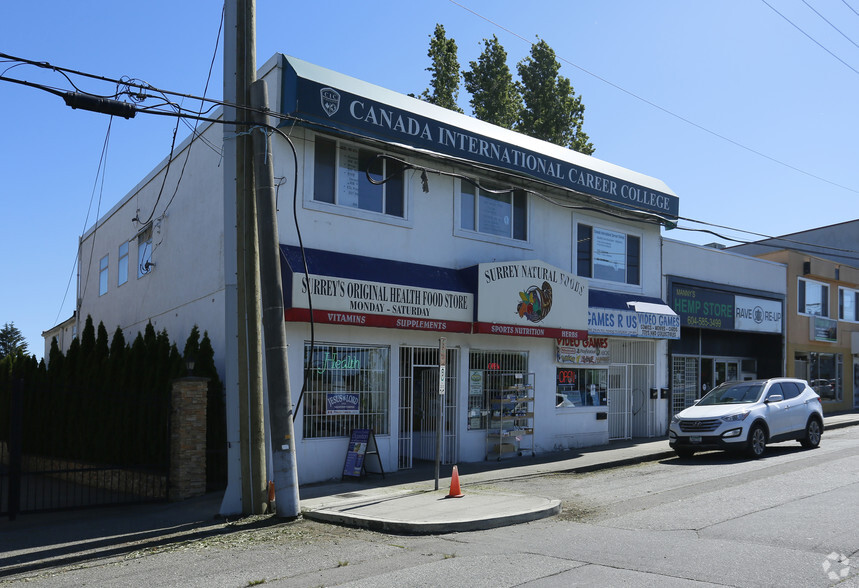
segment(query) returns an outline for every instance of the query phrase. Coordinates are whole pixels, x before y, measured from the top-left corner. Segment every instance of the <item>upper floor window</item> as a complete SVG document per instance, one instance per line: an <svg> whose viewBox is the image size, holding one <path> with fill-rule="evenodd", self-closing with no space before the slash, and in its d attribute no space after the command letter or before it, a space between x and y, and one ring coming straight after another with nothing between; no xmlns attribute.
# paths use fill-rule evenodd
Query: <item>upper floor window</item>
<svg viewBox="0 0 859 588"><path fill-rule="evenodd" d="M152 225L150 224L142 231L138 235L138 278L148 274L154 265L151 260L152 252Z"/></svg>
<svg viewBox="0 0 859 588"><path fill-rule="evenodd" d="M119 245L118 258L118 273L117 284L118 286L124 284L128 279L128 266L129 242L127 241Z"/></svg>
<svg viewBox="0 0 859 588"><path fill-rule="evenodd" d="M840 287L838 292L839 298L839 319L844 321L859 322L859 290Z"/></svg>
<svg viewBox="0 0 859 588"><path fill-rule="evenodd" d="M497 191L477 188L472 182L461 180L460 185L460 227L466 230L499 237L524 241L528 240L528 215L527 194L522 190Z"/></svg>
<svg viewBox="0 0 859 588"><path fill-rule="evenodd" d="M634 285L641 285L641 242L640 237L579 223L577 227L577 272L578 276Z"/></svg>
<svg viewBox="0 0 859 588"><path fill-rule="evenodd" d="M100 259L99 280L99 296L106 294L108 290L108 268L109 256L107 255Z"/></svg>
<svg viewBox="0 0 859 588"><path fill-rule="evenodd" d="M318 136L315 140L314 161L314 182L313 199L316 201L369 211L402 218L404 214L404 187L403 166L388 158L379 158L377 151ZM369 182L368 173L371 178L377 183Z"/></svg>
<svg viewBox="0 0 859 588"><path fill-rule="evenodd" d="M828 317L829 313L828 305L829 299L829 286L823 283L817 282L802 278L798 278L797 291L797 312L801 314Z"/></svg>

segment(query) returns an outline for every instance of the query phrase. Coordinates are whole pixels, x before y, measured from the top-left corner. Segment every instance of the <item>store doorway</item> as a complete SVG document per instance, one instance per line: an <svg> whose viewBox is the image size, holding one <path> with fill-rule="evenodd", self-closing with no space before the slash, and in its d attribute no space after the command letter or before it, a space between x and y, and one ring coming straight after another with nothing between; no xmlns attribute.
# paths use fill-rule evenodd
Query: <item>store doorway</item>
<svg viewBox="0 0 859 588"><path fill-rule="evenodd" d="M715 363L714 377L715 377L714 385L717 386L725 382L738 381L739 379L739 361L730 361L716 360Z"/></svg>
<svg viewBox="0 0 859 588"><path fill-rule="evenodd" d="M655 386L655 344L651 341L611 340L611 364L608 371L608 424L610 440L629 439L633 437L650 437L655 434L656 424L656 414L654 408L654 401L650 397L650 389Z"/></svg>
<svg viewBox="0 0 859 588"><path fill-rule="evenodd" d="M442 431L440 460L443 465L457 462L458 448L456 433L459 359L458 349L447 349L447 358L445 395L439 394L438 348L403 347L401 351L400 372L400 395L398 449L398 469L411 469L416 461L434 461L436 457L436 435L438 430Z"/></svg>

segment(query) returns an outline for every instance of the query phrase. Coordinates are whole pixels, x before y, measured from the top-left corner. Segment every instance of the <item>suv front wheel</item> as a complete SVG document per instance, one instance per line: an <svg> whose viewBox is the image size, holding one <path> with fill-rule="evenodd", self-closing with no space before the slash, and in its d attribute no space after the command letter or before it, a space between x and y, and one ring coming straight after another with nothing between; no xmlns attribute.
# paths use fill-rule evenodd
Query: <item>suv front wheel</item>
<svg viewBox="0 0 859 588"><path fill-rule="evenodd" d="M754 424L749 432L746 452L748 456L754 459L760 458L764 453L766 449L766 432L761 424Z"/></svg>

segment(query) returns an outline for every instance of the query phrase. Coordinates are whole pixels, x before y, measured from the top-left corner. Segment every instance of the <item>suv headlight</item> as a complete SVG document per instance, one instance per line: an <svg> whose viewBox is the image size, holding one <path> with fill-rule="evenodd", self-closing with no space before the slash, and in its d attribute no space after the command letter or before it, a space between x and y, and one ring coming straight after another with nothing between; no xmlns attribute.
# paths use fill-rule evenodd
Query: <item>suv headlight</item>
<svg viewBox="0 0 859 588"><path fill-rule="evenodd" d="M747 410L740 413L735 414L721 417L722 420L726 422L739 422L744 420L751 412Z"/></svg>

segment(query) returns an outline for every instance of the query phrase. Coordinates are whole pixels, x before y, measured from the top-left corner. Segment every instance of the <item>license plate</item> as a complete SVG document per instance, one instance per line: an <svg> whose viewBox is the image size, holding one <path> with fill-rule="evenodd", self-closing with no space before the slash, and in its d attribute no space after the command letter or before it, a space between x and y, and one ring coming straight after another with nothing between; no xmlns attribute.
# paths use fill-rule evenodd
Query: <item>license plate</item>
<svg viewBox="0 0 859 588"><path fill-rule="evenodd" d="M690 439L690 443L695 444L699 444L703 441L701 436L691 436Z"/></svg>

